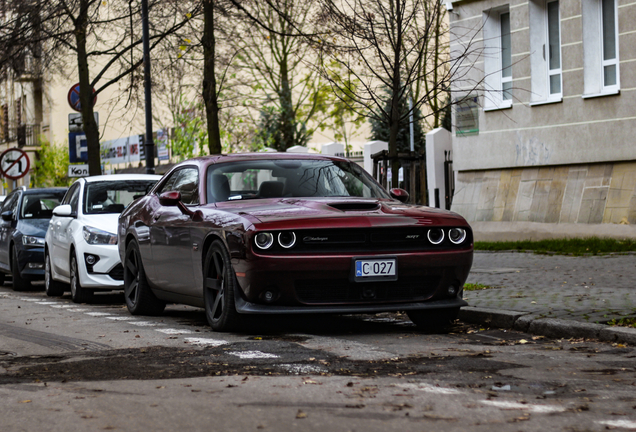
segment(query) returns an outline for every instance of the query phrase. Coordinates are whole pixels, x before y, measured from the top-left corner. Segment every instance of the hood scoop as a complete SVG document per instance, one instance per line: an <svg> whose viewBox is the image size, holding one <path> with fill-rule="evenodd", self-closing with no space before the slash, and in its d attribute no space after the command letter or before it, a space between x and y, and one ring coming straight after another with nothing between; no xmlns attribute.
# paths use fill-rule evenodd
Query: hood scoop
<svg viewBox="0 0 636 432"><path fill-rule="evenodd" d="M377 202L347 202L343 203L329 203L328 205L331 207L341 211L371 211L376 210L380 208L380 204Z"/></svg>

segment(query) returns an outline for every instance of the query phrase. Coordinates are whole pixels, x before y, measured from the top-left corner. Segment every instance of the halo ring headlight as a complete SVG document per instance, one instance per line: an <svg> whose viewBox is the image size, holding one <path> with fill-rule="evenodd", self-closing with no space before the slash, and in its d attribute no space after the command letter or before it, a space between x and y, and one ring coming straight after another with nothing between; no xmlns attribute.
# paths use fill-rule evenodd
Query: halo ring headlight
<svg viewBox="0 0 636 432"><path fill-rule="evenodd" d="M294 232L290 231L286 231L278 234L278 242L280 246L286 249L288 249L294 246L296 242L296 236Z"/></svg>
<svg viewBox="0 0 636 432"><path fill-rule="evenodd" d="M268 249L273 245L274 241L274 237L272 233L266 232L261 232L255 235L255 243L258 248L264 250Z"/></svg>
<svg viewBox="0 0 636 432"><path fill-rule="evenodd" d="M466 239L467 235L467 231L465 229L459 228L451 228L448 232L448 236L450 240L453 244L459 244L463 243Z"/></svg>
<svg viewBox="0 0 636 432"><path fill-rule="evenodd" d="M438 228L433 228L428 230L427 237L428 239L432 244L437 245L443 242L444 238L444 232L442 229Z"/></svg>

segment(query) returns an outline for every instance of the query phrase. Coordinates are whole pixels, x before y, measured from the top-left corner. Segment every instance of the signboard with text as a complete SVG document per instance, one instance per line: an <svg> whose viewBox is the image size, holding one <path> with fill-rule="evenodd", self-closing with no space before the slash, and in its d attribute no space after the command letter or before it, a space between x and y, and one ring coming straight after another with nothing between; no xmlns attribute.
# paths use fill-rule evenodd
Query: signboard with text
<svg viewBox="0 0 636 432"><path fill-rule="evenodd" d="M101 147L102 163L107 164L134 163L138 163L140 160L140 152L141 154L139 135L133 135L128 137L102 142Z"/></svg>
<svg viewBox="0 0 636 432"><path fill-rule="evenodd" d="M70 132L69 135L69 163L88 162L88 150L86 136L83 132Z"/></svg>

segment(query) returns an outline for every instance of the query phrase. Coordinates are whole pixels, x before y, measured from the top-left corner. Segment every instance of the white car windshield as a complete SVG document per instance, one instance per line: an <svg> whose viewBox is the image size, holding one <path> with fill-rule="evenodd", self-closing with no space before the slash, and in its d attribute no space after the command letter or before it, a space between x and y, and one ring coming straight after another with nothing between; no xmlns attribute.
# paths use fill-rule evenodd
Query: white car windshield
<svg viewBox="0 0 636 432"><path fill-rule="evenodd" d="M156 180L119 180L115 181L104 181L87 183L84 194L84 206L83 210L84 214L121 213L131 202L140 197L145 195L150 188L156 183Z"/></svg>

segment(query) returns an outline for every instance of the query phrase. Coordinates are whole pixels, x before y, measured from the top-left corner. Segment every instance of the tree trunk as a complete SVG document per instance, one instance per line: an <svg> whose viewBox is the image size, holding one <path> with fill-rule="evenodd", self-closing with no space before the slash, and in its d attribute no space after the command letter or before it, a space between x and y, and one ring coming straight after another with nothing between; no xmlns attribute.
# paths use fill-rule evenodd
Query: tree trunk
<svg viewBox="0 0 636 432"><path fill-rule="evenodd" d="M399 183L399 162L397 158L398 150L398 146L397 139L399 131L401 114L400 111L401 82L400 67L400 58L402 47L402 33L401 22L395 21L397 34L395 40L393 67L393 75L391 97L391 109L389 125L390 130L389 141L389 158L391 162L391 169L392 175L391 184L391 188L397 188ZM400 4L399 0L394 0L393 11L395 17L400 16L399 12Z"/></svg>
<svg viewBox="0 0 636 432"><path fill-rule="evenodd" d="M281 110L282 147L278 150L285 151L296 144L294 134L295 114L293 109L291 89L289 79L289 73L287 59L287 55L284 55L281 61L280 67L281 85L281 92L279 95Z"/></svg>
<svg viewBox="0 0 636 432"><path fill-rule="evenodd" d="M214 31L215 27L214 16L214 0L204 0L203 6L204 22L204 32L202 40L204 59L203 96L206 112L209 146L209 150L210 154L218 154L222 153L222 148L220 134L217 86L215 75L215 38Z"/></svg>
<svg viewBox="0 0 636 432"><path fill-rule="evenodd" d="M78 71L79 75L81 112L83 123L83 127L87 142L89 173L90 176L101 175L101 152L99 140L99 133L98 126L95 120L93 106L93 89L90 84L88 60L86 50L86 33L88 17L88 5L86 0L80 0L80 11L75 23L75 32L77 47Z"/></svg>

